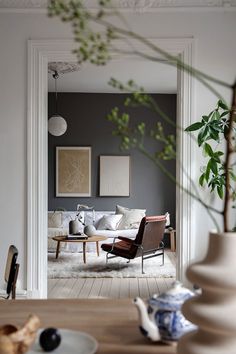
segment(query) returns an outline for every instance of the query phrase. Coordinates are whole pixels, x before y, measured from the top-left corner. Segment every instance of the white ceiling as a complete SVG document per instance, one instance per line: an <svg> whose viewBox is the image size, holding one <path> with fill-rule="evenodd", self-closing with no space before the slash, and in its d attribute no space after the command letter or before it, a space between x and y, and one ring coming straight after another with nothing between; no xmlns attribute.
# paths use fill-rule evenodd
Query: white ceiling
<svg viewBox="0 0 236 354"><path fill-rule="evenodd" d="M176 76L176 69L162 64L149 63L140 61L126 61L118 60L110 63L104 67L97 67L89 65L84 65L80 72L66 74L61 76L58 81L58 91L71 92L115 92L107 83L110 77L112 76L123 81L127 81L132 78L140 85L144 86L148 92L165 93L172 93L176 92L177 81ZM120 11L137 12L141 14L144 12L157 12L186 11L190 12L201 11L219 11L223 12L236 10L236 0L112 0L112 5ZM47 8L48 0L0 0L0 13L6 13L10 12L17 13L47 13ZM90 9L96 9L98 6L96 0L83 0L85 6ZM49 81L49 91L54 91L54 81L50 74Z"/></svg>
<svg viewBox="0 0 236 354"><path fill-rule="evenodd" d="M125 83L132 78L139 86L143 86L147 92L154 93L177 93L177 71L175 67L161 63L157 63L141 60L124 60L120 59L118 60L113 60L104 66L97 66L90 64L83 64L80 71L63 74L60 75L57 81L57 88L58 92L120 92L108 85L109 78L113 77ZM48 74L49 92L54 92L55 82L51 74Z"/></svg>
<svg viewBox="0 0 236 354"><path fill-rule="evenodd" d="M107 84L111 76L123 81L127 81L132 78L140 85L145 87L147 92L160 93L176 93L177 79L176 69L162 64L150 63L139 61L126 61L119 60L110 63L104 67L97 67L87 64L78 72L61 75L58 81L58 91L71 92L117 92ZM190 12L201 11L236 11L236 0L112 0L112 5L120 11L137 12L141 14L144 12L157 12L186 11ZM11 12L20 13L24 12L29 13L47 13L47 8L48 0L0 0L0 13L4 13ZM83 0L85 6L90 9L98 9L97 0ZM54 81L50 74L49 81L49 91L54 91Z"/></svg>

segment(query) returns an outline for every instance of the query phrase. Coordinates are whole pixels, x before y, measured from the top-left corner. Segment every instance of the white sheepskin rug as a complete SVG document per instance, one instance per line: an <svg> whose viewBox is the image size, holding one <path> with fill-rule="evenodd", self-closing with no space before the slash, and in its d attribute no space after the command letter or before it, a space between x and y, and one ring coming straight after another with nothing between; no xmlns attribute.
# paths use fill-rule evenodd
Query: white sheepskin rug
<svg viewBox="0 0 236 354"><path fill-rule="evenodd" d="M165 261L162 267L162 256L151 258L144 261L144 270L145 274L141 274L141 256L127 263L125 259L118 257L109 260L107 265L106 263L105 252L101 251L99 258L96 253L87 253L87 264L83 264L83 257L82 253L75 253L61 252L58 259L55 259L55 253L48 253L48 278L102 278L107 277L111 278L120 277L124 278L126 277L130 278L143 277L154 277L175 278L176 274L174 253L169 252L165 252Z"/></svg>

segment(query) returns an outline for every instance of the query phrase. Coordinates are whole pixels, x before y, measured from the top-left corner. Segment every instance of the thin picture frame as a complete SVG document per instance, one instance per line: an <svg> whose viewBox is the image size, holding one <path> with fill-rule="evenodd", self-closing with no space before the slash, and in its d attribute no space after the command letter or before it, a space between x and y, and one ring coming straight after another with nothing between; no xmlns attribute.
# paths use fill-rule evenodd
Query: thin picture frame
<svg viewBox="0 0 236 354"><path fill-rule="evenodd" d="M130 155L100 155L100 162L99 166L100 170L99 181L99 196L103 196L130 197Z"/></svg>
<svg viewBox="0 0 236 354"><path fill-rule="evenodd" d="M91 146L75 146L71 147L65 146L56 147L56 197L91 197Z"/></svg>

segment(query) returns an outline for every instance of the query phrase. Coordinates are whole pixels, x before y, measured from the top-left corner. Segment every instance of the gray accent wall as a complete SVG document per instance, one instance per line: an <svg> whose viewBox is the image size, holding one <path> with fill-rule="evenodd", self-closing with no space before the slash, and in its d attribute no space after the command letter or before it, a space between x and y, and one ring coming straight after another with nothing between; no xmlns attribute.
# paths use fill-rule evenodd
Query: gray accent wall
<svg viewBox="0 0 236 354"><path fill-rule="evenodd" d="M138 151L134 149L130 151L121 151L119 147L119 138L112 135L114 125L106 119L106 115L110 112L113 107L118 107L122 111L126 111L130 112L132 118L136 121L145 121L148 128L155 124L157 117L154 113L145 108L124 108L123 104L126 94L93 93L58 93L58 112L66 119L68 126L66 133L60 137L54 137L48 133L48 210L54 210L57 208L62 207L68 210L76 210L77 204L95 205L95 210L115 210L116 203L117 204L131 208L138 208L147 209L147 215L153 215L162 214L168 211L171 215L171 224L175 226L175 209L176 199L175 186L148 158L144 156ZM91 146L92 150L92 197L56 197L55 179L56 163L56 146ZM130 197L99 197L99 155L120 155L130 155L131 165ZM172 119L176 119L176 94L154 94L153 96L162 110ZM55 104L55 95L49 92L48 101L49 117L56 112L54 110ZM157 151L159 143L147 136L145 139L147 145L151 152ZM166 163L175 175L175 161ZM172 132L170 126L166 126L169 132Z"/></svg>

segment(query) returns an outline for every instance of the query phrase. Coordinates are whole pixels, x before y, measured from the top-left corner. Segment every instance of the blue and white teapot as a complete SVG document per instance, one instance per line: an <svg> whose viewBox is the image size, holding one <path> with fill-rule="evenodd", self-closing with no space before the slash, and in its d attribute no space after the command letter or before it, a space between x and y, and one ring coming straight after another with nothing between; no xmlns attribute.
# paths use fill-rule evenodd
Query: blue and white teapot
<svg viewBox="0 0 236 354"><path fill-rule="evenodd" d="M134 299L134 303L137 307L139 313L140 327L142 334L153 341L175 342L184 334L197 328L184 317L181 311L181 307L184 302L195 295L193 292L188 289L183 287L181 283L176 281L173 284L172 288L158 296L154 294L148 301L148 308L145 304L142 299L138 297Z"/></svg>

